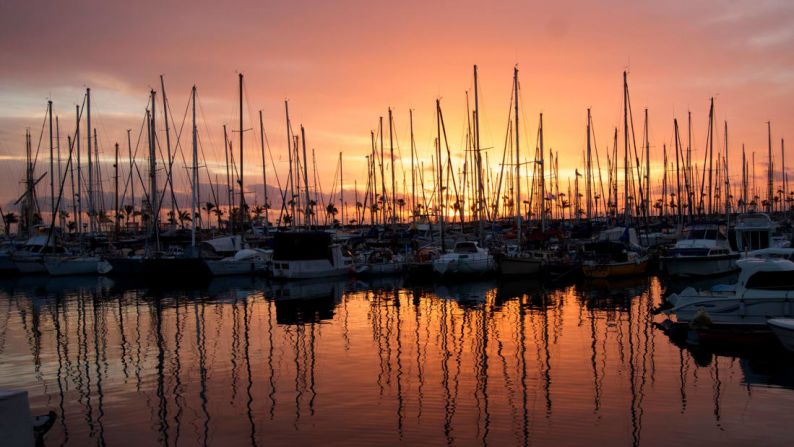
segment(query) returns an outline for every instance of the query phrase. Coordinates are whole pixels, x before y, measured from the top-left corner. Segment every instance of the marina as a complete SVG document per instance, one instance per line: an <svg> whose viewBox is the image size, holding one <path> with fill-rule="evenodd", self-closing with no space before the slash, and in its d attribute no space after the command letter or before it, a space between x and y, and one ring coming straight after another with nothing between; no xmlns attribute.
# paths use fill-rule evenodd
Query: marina
<svg viewBox="0 0 794 447"><path fill-rule="evenodd" d="M0 11L0 143L0 447L318 445L773 446L790 444L794 398L794 204L790 135L794 123L793 2L721 2L552 2L518 1L403 2L290 0L211 2L8 2Z"/></svg>

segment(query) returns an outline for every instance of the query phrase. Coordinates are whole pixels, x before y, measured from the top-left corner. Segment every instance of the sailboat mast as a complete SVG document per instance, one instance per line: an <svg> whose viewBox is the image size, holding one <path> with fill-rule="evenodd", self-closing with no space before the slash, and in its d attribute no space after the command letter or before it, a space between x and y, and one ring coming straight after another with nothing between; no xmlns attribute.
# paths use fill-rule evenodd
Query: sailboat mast
<svg viewBox="0 0 794 447"><path fill-rule="evenodd" d="M245 226L247 218L247 207L245 199L244 184L243 178L244 174L244 148L243 143L244 139L243 118L244 120L243 109L243 74L239 72L239 139L240 137L239 146L240 170L239 174L240 196L239 216L240 218L240 232L242 236L245 232Z"/></svg>
<svg viewBox="0 0 794 447"><path fill-rule="evenodd" d="M52 107L53 103L50 99L47 106L49 127L49 155L50 169L49 173L50 181L50 197L51 211L54 215L56 213L55 206L55 187L54 154L54 139L53 128Z"/></svg>
<svg viewBox="0 0 794 447"><path fill-rule="evenodd" d="M773 201L774 197L773 184L773 169L772 150L771 127L771 122L768 121L768 164L768 172L767 178L768 182L767 201L767 212L773 212Z"/></svg>
<svg viewBox="0 0 794 447"><path fill-rule="evenodd" d="M515 196L516 216L517 240L519 249L520 249L522 240L522 212L521 191L520 168L519 127L519 110L518 101L519 95L518 72L517 65L514 69L514 115L515 141L515 176L516 192Z"/></svg>
<svg viewBox="0 0 794 447"><path fill-rule="evenodd" d="M437 189L437 202L438 204L436 213L438 217L437 218L440 227L441 249L443 254L445 251L445 236L444 231L445 227L444 222L444 205L443 194L444 190L443 183L443 175L441 159L441 135L440 100L436 98L436 112L437 126L436 149L437 179L438 186Z"/></svg>
<svg viewBox="0 0 794 447"><path fill-rule="evenodd" d="M340 202L341 224L342 228L346 223L345 217L345 207L343 185L344 185L343 178L343 169L342 156L342 152L340 152L339 155L340 188Z"/></svg>
<svg viewBox="0 0 794 447"><path fill-rule="evenodd" d="M415 168L414 162L415 158L415 144L413 124L413 110L409 108L409 115L411 147L411 210L412 222L414 222L416 215L416 195Z"/></svg>
<svg viewBox="0 0 794 447"><path fill-rule="evenodd" d="M76 105L76 128L74 137L77 157L77 185L74 199L77 204L75 215L75 221L77 225L77 230L78 234L82 234L82 168L81 161L80 138L81 140L80 131L80 126L81 122L80 113L80 106Z"/></svg>
<svg viewBox="0 0 794 447"><path fill-rule="evenodd" d="M120 229L120 224L119 217L120 219L119 200L119 175L118 171L119 165L118 161L119 153L119 144L115 143L114 175L114 235L117 240Z"/></svg>
<svg viewBox="0 0 794 447"><path fill-rule="evenodd" d="M546 195L545 192L545 172L544 151L543 128L543 113L540 113L539 118L539 135L540 157L540 174L539 178L540 184L540 203L541 225L541 232L545 234L546 223L545 200Z"/></svg>
<svg viewBox="0 0 794 447"><path fill-rule="evenodd" d="M396 222L396 192L395 173L394 158L393 135L393 122L392 109L390 108L388 109L389 121L389 129L390 151L391 175L392 190L391 191L391 202L392 206L391 219L393 226Z"/></svg>
<svg viewBox="0 0 794 447"><path fill-rule="evenodd" d="M88 161L88 183L87 187L88 201L88 209L89 231L90 233L94 233L94 205L93 182L92 146L91 139L91 134L92 130L91 123L91 111L90 88L86 88L87 125L86 123L87 130L86 133Z"/></svg>
<svg viewBox="0 0 794 447"><path fill-rule="evenodd" d="M296 219L295 210L295 198L294 185L293 168L292 145L291 125L289 115L288 101L284 100L285 108L288 146L289 175L289 187L290 193L289 200L291 216L290 223L294 229Z"/></svg>
<svg viewBox="0 0 794 447"><path fill-rule="evenodd" d="M197 192L198 190L198 160L197 137L196 112L196 86L194 85L191 92L192 112L192 180L191 203L191 217L192 221L191 230L191 246L195 251L196 243L196 225L197 221L196 214L198 202Z"/></svg>
<svg viewBox="0 0 794 447"><path fill-rule="evenodd" d="M589 107L587 110L587 126L586 124L587 136L586 161L586 180L585 184L586 194L586 210L588 223L592 218L592 203L591 199L592 195L592 179L591 138L591 110Z"/></svg>
<svg viewBox="0 0 794 447"><path fill-rule="evenodd" d="M305 206L305 219L304 223L308 226L309 230L311 227L311 203L309 190L308 177L308 161L306 149L305 130L302 124L301 126L301 139L303 155L303 172L305 192L305 197L306 201Z"/></svg>
<svg viewBox="0 0 794 447"><path fill-rule="evenodd" d="M630 216L629 191L629 173L628 132L628 96L627 75L626 71L623 72L624 102L624 213L625 225L628 226Z"/></svg>
<svg viewBox="0 0 794 447"><path fill-rule="evenodd" d="M478 223L479 239L480 245L484 245L484 228L483 213L484 197L482 171L482 162L480 140L480 128L479 124L480 120L479 107L478 80L477 65L474 65L474 71L475 121L475 149L477 176L477 185L478 183L477 197ZM439 139L439 147L441 143Z"/></svg>

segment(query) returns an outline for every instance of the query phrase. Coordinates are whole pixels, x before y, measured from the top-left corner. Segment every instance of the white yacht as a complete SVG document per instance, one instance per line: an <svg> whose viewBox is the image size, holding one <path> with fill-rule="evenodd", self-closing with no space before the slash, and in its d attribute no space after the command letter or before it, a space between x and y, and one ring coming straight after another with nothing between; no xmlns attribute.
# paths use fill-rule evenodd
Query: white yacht
<svg viewBox="0 0 794 447"><path fill-rule="evenodd" d="M364 275L385 275L402 273L405 269L406 264L404 256L392 253L390 249L379 249L363 253L356 259L356 265L355 270L357 274Z"/></svg>
<svg viewBox="0 0 794 447"><path fill-rule="evenodd" d="M353 258L344 255L341 245L331 243L331 235L325 232L306 232L283 232L274 234L274 247L272 267L273 278L286 279L300 279L330 277L347 275L353 272Z"/></svg>
<svg viewBox="0 0 794 447"><path fill-rule="evenodd" d="M736 270L736 261L740 254L732 250L728 240L718 225L698 225L689 229L686 238L677 242L661 259L663 269L669 274L675 276L706 276L726 274Z"/></svg>
<svg viewBox="0 0 794 447"><path fill-rule="evenodd" d="M55 244L54 237L50 238L47 234L39 234L30 238L21 249L11 254L11 259L21 274L46 274L47 270L44 264L45 257L55 254L63 253L65 249Z"/></svg>
<svg viewBox="0 0 794 447"><path fill-rule="evenodd" d="M743 254L747 252L771 248L785 248L789 246L789 242L782 238L774 235L777 226L766 213L747 213L747 214L738 215L734 229L735 235L735 241L738 252Z"/></svg>
<svg viewBox="0 0 794 447"><path fill-rule="evenodd" d="M496 270L496 263L493 257L488 250L480 247L476 242L466 241L456 243L452 252L443 254L433 262L433 270L438 274L444 275L455 274L480 274L492 272Z"/></svg>
<svg viewBox="0 0 794 447"><path fill-rule="evenodd" d="M677 294L672 295L667 299L674 306L664 312L675 315L677 322L688 323L698 315L702 315L715 324L745 325L766 325L768 318L787 317L794 316L794 262L783 259L746 258L736 262L741 270L736 284L715 286L709 290L699 291L690 287Z"/></svg>

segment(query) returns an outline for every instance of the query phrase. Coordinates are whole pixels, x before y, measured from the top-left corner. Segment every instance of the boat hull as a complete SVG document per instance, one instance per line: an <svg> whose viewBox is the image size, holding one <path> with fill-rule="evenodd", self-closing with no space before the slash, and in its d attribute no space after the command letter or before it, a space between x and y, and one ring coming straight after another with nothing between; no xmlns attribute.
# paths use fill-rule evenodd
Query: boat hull
<svg viewBox="0 0 794 447"><path fill-rule="evenodd" d="M688 323L697 318L699 314L705 313L709 322L720 325L753 325L762 326L767 324L767 320L772 317L789 318L794 317L794 295L790 297L773 297L767 298L755 297L746 299L736 298L734 294L723 297L703 297L699 295L689 296L682 292L681 296L677 297L675 307L670 311L675 315L677 322Z"/></svg>
<svg viewBox="0 0 794 447"><path fill-rule="evenodd" d="M603 278L626 277L642 275L647 272L649 262L647 259L637 262L632 262L586 265L582 265L582 272L585 277L592 278Z"/></svg>
<svg viewBox="0 0 794 447"><path fill-rule="evenodd" d="M537 275L540 273L542 265L542 261L536 259L513 256L505 256L500 259L499 264L500 273L503 275L514 276L530 276Z"/></svg>
<svg viewBox="0 0 794 447"><path fill-rule="evenodd" d="M295 279L327 278L334 277L345 276L351 273L351 266L335 266L328 260L278 261L273 259L273 277L279 279L284 279L288 280Z"/></svg>
<svg viewBox="0 0 794 447"><path fill-rule="evenodd" d="M437 274L444 275L479 274L483 274L495 271L496 264L491 256L486 258L476 259L455 259L449 260L441 258L433 262L433 269Z"/></svg>
<svg viewBox="0 0 794 447"><path fill-rule="evenodd" d="M205 260L206 267L209 269L210 273L214 276L250 275L264 273L265 269L265 266L263 262L255 261L235 261L213 260Z"/></svg>
<svg viewBox="0 0 794 447"><path fill-rule="evenodd" d="M98 273L98 265L101 259L97 257L87 257L85 258L59 258L49 259L44 262L45 267L50 275L55 276L82 275L90 275Z"/></svg>
<svg viewBox="0 0 794 447"><path fill-rule="evenodd" d="M662 267L666 273L672 276L689 277L716 276L730 273L738 270L736 262L740 255L736 254L727 256L678 256L662 258Z"/></svg>

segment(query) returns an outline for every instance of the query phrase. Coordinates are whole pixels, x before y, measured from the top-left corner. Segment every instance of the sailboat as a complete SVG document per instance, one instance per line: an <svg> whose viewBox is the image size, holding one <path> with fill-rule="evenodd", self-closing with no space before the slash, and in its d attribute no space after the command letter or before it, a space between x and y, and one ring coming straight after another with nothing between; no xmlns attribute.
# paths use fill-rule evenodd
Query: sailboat
<svg viewBox="0 0 794 447"><path fill-rule="evenodd" d="M516 245L513 250L506 253L499 258L499 270L502 275L530 276L539 274L543 263L543 253L536 251L526 251L522 245L522 215L520 163L519 136L519 115L518 100L519 96L518 73L518 68L514 67L513 87L515 142L515 161L514 159L516 197L514 201L515 211L516 232L517 238Z"/></svg>

